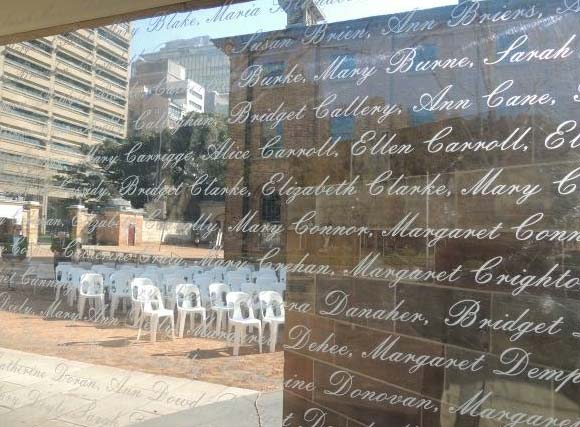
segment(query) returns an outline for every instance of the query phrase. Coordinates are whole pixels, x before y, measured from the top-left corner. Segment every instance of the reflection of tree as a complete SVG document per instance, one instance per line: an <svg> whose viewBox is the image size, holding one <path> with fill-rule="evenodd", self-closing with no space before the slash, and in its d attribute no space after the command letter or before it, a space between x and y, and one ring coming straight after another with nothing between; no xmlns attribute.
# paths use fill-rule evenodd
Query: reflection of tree
<svg viewBox="0 0 580 427"><path fill-rule="evenodd" d="M97 150L93 149L86 161L74 169L63 173L57 178L63 187L73 190L76 194L76 198L93 208L106 203L109 198L121 195L119 191L126 179L133 176L138 177L138 188L143 189L153 188L161 184L167 186L178 186L183 183L185 189L178 195L166 200L170 208L170 216L177 217L183 215L192 199L188 187L199 177L207 174L209 179L200 186L202 190L216 177L215 186L223 186L225 169L223 160L210 160L206 158L208 147L218 145L227 139L227 125L224 118L220 116L198 115L214 120L197 120L205 124L197 126L184 126L174 131L164 130L162 134L146 133L138 134L121 142L105 141ZM123 198L129 200L135 208L142 208L147 202L154 201L156 197L136 192L133 194L123 194ZM107 195L95 198L89 191L100 187L106 189ZM161 156L172 155L172 160L165 164L157 159ZM188 154L187 158L175 159L179 154ZM185 122L196 122L196 116Z"/></svg>

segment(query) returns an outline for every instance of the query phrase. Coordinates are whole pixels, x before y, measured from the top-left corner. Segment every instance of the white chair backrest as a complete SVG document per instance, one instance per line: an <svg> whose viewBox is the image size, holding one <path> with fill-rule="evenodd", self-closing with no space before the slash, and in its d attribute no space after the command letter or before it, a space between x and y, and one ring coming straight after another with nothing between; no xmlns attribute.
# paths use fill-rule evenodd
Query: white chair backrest
<svg viewBox="0 0 580 427"><path fill-rule="evenodd" d="M191 267L187 267L187 268L193 276L201 274L202 274L206 271L200 266L189 266Z"/></svg>
<svg viewBox="0 0 580 427"><path fill-rule="evenodd" d="M184 284L185 283L193 283L193 275L190 269L186 268L182 268L176 267L176 268L169 269L167 273L164 274L175 275L179 275L182 279Z"/></svg>
<svg viewBox="0 0 580 427"><path fill-rule="evenodd" d="M73 268L69 270L69 277L68 282L73 285L77 285L78 286L80 284L81 276L86 273L90 272L82 268L74 267Z"/></svg>
<svg viewBox="0 0 580 427"><path fill-rule="evenodd" d="M58 264L55 270L56 277L55 275L56 280L60 283L67 283L69 279L69 272L72 268L70 264L68 265Z"/></svg>
<svg viewBox="0 0 580 427"><path fill-rule="evenodd" d="M105 286L108 286L109 280L110 275L117 271L116 270L112 268L103 265L92 266L92 270L96 273L101 274L103 277Z"/></svg>
<svg viewBox="0 0 580 427"><path fill-rule="evenodd" d="M175 273L171 274L164 275L164 292L165 296L169 296L174 297L176 294L177 286L181 284L190 283L185 281L183 277L180 273Z"/></svg>
<svg viewBox="0 0 580 427"><path fill-rule="evenodd" d="M280 282L284 283L285 285L287 277L287 272L286 268L281 268L279 272L279 276Z"/></svg>
<svg viewBox="0 0 580 427"><path fill-rule="evenodd" d="M276 279L269 276L261 276L256 278L256 285L260 291L268 291L275 290L275 283L277 283Z"/></svg>
<svg viewBox="0 0 580 427"><path fill-rule="evenodd" d="M132 264L122 264L118 266L118 268L119 270L132 269L136 267L136 265L131 263Z"/></svg>
<svg viewBox="0 0 580 427"><path fill-rule="evenodd" d="M137 287L137 301L142 304L144 311L155 311L164 309L163 300L160 290L156 286L149 284L143 284L138 286Z"/></svg>
<svg viewBox="0 0 580 427"><path fill-rule="evenodd" d="M257 296L259 291L258 287L255 283L251 283L247 282L249 283L243 283L241 286L241 292L247 293L251 296Z"/></svg>
<svg viewBox="0 0 580 427"><path fill-rule="evenodd" d="M155 271L151 271L151 270L147 271L147 270L141 273L140 273L138 277L141 278L147 278L151 280L155 286L161 288L163 285L162 281L161 274Z"/></svg>
<svg viewBox="0 0 580 427"><path fill-rule="evenodd" d="M131 283L133 278L131 272L124 270L119 270L121 271L116 271L109 276L109 289L113 295L128 296L131 294Z"/></svg>
<svg viewBox="0 0 580 427"><path fill-rule="evenodd" d="M262 318L267 319L271 318L274 319L278 319L284 317L285 313L284 305L282 296L278 292L272 291L263 291L265 292L260 292L259 297L260 305L262 313Z"/></svg>
<svg viewBox="0 0 580 427"><path fill-rule="evenodd" d="M209 290L210 302L212 307L225 307L227 303L226 297L229 291L230 291L229 286L223 283L213 283L209 285Z"/></svg>
<svg viewBox="0 0 580 427"><path fill-rule="evenodd" d="M228 307L233 306L233 312L230 312L229 315L230 319L235 320L253 319L255 318L253 309L252 298L247 294L243 292L231 292L227 294L226 300Z"/></svg>
<svg viewBox="0 0 580 427"><path fill-rule="evenodd" d="M141 304L142 302L140 298L141 290L144 286L154 286L154 283L150 279L146 278L133 278L131 281L131 297L133 303Z"/></svg>
<svg viewBox="0 0 580 427"><path fill-rule="evenodd" d="M227 270L223 267L214 267L213 269L208 272L212 275L212 280L219 282L223 281L227 272Z"/></svg>
<svg viewBox="0 0 580 427"><path fill-rule="evenodd" d="M232 291L239 292L243 283L248 283L248 275L244 272L233 271L226 274L226 282L230 287Z"/></svg>
<svg viewBox="0 0 580 427"><path fill-rule="evenodd" d="M253 273L251 269L247 267L241 267L236 270L233 271L235 272L245 276L246 281L249 281L252 276L252 272Z"/></svg>
<svg viewBox="0 0 580 427"><path fill-rule="evenodd" d="M266 267L259 269L257 273L256 274L256 278L261 277L269 277L274 278L277 282L278 280L278 276L274 270L274 269Z"/></svg>
<svg viewBox="0 0 580 427"><path fill-rule="evenodd" d="M198 308L202 307L202 298L201 293L199 289L196 285L190 284L181 284L176 287L177 304L178 308Z"/></svg>
<svg viewBox="0 0 580 427"><path fill-rule="evenodd" d="M201 288L203 286L208 286L212 283L219 283L214 281L212 275L208 273L203 273L205 274L201 274L194 276L193 281L193 283L197 285Z"/></svg>
<svg viewBox="0 0 580 427"><path fill-rule="evenodd" d="M81 296L104 296L104 283L102 275L98 273L91 273L82 274L79 287L79 292Z"/></svg>

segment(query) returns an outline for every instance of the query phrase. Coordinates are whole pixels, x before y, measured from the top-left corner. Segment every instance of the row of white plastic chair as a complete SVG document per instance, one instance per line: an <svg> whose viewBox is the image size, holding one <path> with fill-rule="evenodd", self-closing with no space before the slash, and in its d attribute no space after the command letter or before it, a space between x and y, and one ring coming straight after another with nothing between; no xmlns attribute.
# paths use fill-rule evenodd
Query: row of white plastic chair
<svg viewBox="0 0 580 427"><path fill-rule="evenodd" d="M259 292L258 297L260 317L255 317L254 297L244 292L228 292L226 284L215 283L209 285L210 301L209 307L203 304L201 292L198 286L191 284L181 284L177 285L175 302L177 307L178 317L179 337L183 337L187 316L190 316L190 325L192 332L195 328L195 316L200 314L204 332L207 327L207 311L210 310L216 314L216 329L221 331L223 320L227 314L228 324L228 336L233 331L233 352L236 357L239 353L239 348L244 342L247 329L257 327L259 351L262 352L262 337L268 325L270 332L270 351L274 353L277 340L279 326L285 323L285 316L283 300L281 295L274 291ZM137 340L139 340L145 319L150 317L150 333L152 341L156 341L156 335L160 319L167 318L171 325L172 337L175 338L175 331L174 310L166 308L160 291L148 278L136 278L131 280L131 296L134 307L135 321L139 329Z"/></svg>
<svg viewBox="0 0 580 427"><path fill-rule="evenodd" d="M262 328L270 324L271 338L271 352L275 347L279 325L284 323L283 299L279 292L270 289L264 290L259 289L260 280L255 283L248 282L241 284L242 291L232 291L232 287L225 283L201 283L201 288L196 284L183 282L180 272L174 272L174 276L165 276L165 296L151 277L133 277L133 272L127 268L112 272L108 278L111 297L111 318L122 300L124 306L131 301L134 315L134 324L139 327L138 340L145 318L150 316L151 332L151 339L155 341L159 318L170 317L173 335L174 331L173 313L176 305L178 309L178 322L182 338L186 316L190 314L191 325L193 331L194 315L198 312L202 317L203 328L206 328L207 308L216 314L216 329L220 331L224 328L226 319L230 319L229 333L234 326L234 350L236 355L240 344L244 339L246 327L259 324L259 341L261 346ZM103 316L105 308L105 280L102 273L97 273L74 267L64 266L61 270L60 282L67 287L69 302L72 306L76 297L76 284L78 280L78 309L82 319L86 303L91 300L100 306ZM242 315L236 307L243 304L247 306L246 315ZM260 304L257 318L255 302ZM165 308L165 298L170 308ZM264 276L264 284L270 284ZM142 295L153 295L147 299ZM279 308L274 311L273 304ZM267 301L263 296L270 296Z"/></svg>
<svg viewBox="0 0 580 427"><path fill-rule="evenodd" d="M194 265L190 266L164 266L162 267L154 265L141 266L134 264L124 264L116 266L109 264L92 265L89 263L82 263L77 266L82 268L91 269L97 272L111 272L111 270L130 269L139 269L142 271L180 271L187 275L204 273L210 275L214 281L238 280L246 282L249 281L255 282L259 277L268 277L284 283L286 282L286 270L282 269L278 272L271 268L267 267L262 267L256 271L253 265L250 265L232 270L222 267L206 268Z"/></svg>
<svg viewBox="0 0 580 427"><path fill-rule="evenodd" d="M261 291L275 291L283 294L286 288L285 283L277 281L277 276L271 272L267 272L257 275L255 282L249 280L247 275L243 276L239 271L226 273L226 281L220 280L221 275L216 275L212 272L203 271L200 267L180 268L167 268L161 269L153 267L144 269L131 267L116 269L101 265L92 267L92 271L102 275L104 280L104 286L111 298L111 306L113 315L117 308L117 304L125 298L129 298L129 280L138 277L150 279L161 291L163 296L167 298L169 304L174 298L176 284L189 283L198 285L204 292L204 296L208 297L208 287L210 283L221 282L227 284L231 291L244 292L255 294ZM82 268L70 265L58 265L57 270L57 279L59 284L56 297L58 300L62 287L67 291L69 305L75 304L76 294L80 281L80 276L88 271Z"/></svg>

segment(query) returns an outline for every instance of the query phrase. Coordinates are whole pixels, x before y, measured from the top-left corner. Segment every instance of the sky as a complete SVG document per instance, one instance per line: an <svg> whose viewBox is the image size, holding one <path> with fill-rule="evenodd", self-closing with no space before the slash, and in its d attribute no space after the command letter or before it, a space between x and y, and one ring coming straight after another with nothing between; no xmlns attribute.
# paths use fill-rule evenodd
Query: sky
<svg viewBox="0 0 580 427"><path fill-rule="evenodd" d="M142 54L156 51L167 41L178 39L185 39L204 35L208 35L213 38L252 33L259 31L270 31L284 28L286 23L286 14L277 8L277 0L256 0L251 2L229 6L226 12L249 11L248 15L228 21L211 22L218 12L219 8L208 9L194 12L169 15L165 17L155 17L132 22L134 35L131 46L131 56L135 58ZM453 4L457 4L457 0L320 0L322 10L328 23L407 11L415 9L424 9ZM178 20L182 24L180 28L172 28Z"/></svg>

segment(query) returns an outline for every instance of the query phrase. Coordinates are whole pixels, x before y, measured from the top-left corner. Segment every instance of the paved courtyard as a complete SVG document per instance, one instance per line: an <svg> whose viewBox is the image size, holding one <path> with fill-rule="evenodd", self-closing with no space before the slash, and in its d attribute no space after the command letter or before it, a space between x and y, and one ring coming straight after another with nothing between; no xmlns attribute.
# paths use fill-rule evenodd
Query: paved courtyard
<svg viewBox="0 0 580 427"><path fill-rule="evenodd" d="M220 416L225 416L228 410L249 412L262 419L269 417L274 418L279 413L281 419L281 393L266 395L267 406L258 404L262 395L256 391L204 382L126 370L0 348L0 427L120 427L144 423L148 426L178 426L178 421L168 422L166 417L171 416L175 420L189 419L189 426L205 425L195 422L195 413L206 405L219 404ZM279 425L280 421L271 420L267 425ZM263 416L255 411L264 411Z"/></svg>

